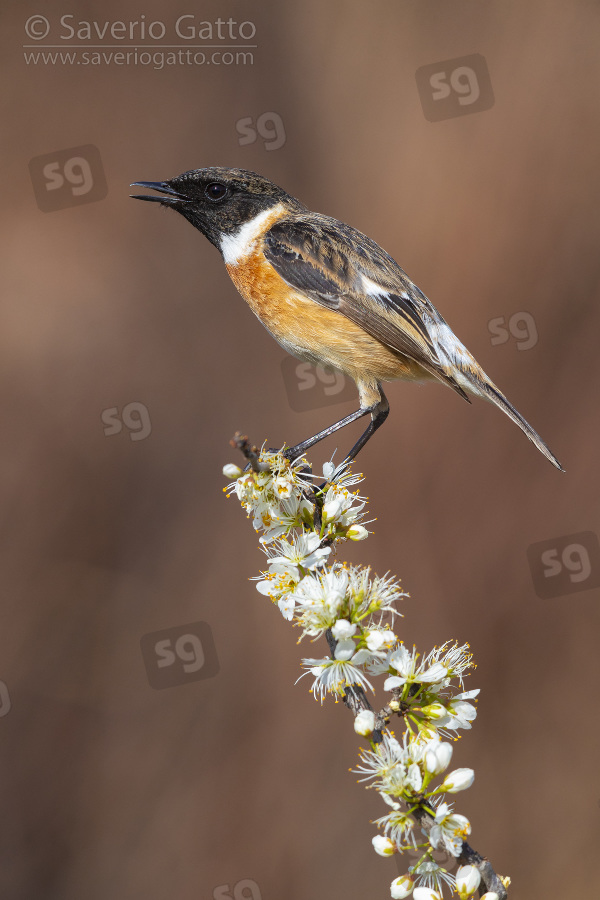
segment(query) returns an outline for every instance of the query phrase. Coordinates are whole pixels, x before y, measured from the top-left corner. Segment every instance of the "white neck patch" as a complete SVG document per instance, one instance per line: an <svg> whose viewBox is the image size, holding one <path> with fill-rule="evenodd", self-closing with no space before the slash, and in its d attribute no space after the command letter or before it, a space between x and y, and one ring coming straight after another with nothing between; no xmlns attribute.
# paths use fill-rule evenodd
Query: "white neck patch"
<svg viewBox="0 0 600 900"><path fill-rule="evenodd" d="M280 202L263 211L240 227L237 231L232 234L222 235L220 247L225 263L229 265L236 265L253 251L257 240L264 230L266 223L270 220L276 221L284 211L284 207Z"/></svg>

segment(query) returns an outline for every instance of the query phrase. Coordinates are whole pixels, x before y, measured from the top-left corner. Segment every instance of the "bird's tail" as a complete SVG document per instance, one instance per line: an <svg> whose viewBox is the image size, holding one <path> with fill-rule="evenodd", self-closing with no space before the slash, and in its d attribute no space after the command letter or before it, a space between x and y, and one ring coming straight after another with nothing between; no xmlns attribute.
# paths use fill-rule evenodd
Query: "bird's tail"
<svg viewBox="0 0 600 900"><path fill-rule="evenodd" d="M546 444L532 427L521 415L496 386L485 375L485 379L477 378L463 368L462 373L472 385L473 392L492 402L502 410L518 425L528 438L557 469L564 471L563 467Z"/></svg>

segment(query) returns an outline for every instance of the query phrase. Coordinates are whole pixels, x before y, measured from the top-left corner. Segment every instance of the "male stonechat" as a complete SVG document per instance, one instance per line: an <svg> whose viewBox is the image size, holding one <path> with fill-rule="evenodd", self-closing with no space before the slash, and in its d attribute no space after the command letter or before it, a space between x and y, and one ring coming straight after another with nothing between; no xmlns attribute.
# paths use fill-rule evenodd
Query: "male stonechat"
<svg viewBox="0 0 600 900"><path fill-rule="evenodd" d="M265 177L243 169L213 167L189 171L164 182L135 182L162 195L135 195L135 199L158 202L179 212L212 242L220 252L233 283L259 320L288 352L305 361L331 367L351 377L357 385L361 408L285 452L289 459L296 458L319 441L361 417L370 415L369 425L345 458L351 461L388 416L389 406L380 383L398 379L419 382L435 380L447 385L468 402L470 394L489 400L505 412L557 469L563 468L542 439L492 382L420 289L413 283L391 256L365 234L337 220L312 211Z"/></svg>

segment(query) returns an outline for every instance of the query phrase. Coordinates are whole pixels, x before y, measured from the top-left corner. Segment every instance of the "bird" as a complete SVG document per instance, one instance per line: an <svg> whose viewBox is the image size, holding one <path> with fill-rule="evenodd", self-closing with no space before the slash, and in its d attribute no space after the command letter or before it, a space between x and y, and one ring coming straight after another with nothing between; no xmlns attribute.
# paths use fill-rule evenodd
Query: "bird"
<svg viewBox="0 0 600 900"><path fill-rule="evenodd" d="M302 202L262 175L240 168L208 167L188 171L163 182L136 182L131 184L157 193L131 195L134 199L156 202L181 214L219 250L230 278L255 315L284 349L301 360L335 369L354 380L359 394L359 409L284 452L289 460L298 458L318 442L360 418L370 416L369 424L343 460L350 463L388 417L389 405L381 383L396 380L417 382L436 381L446 385L467 401L473 396L488 400L504 411L557 469L565 471L552 451L486 374L423 292L413 283L397 262L370 237L334 218L309 210Z"/></svg>

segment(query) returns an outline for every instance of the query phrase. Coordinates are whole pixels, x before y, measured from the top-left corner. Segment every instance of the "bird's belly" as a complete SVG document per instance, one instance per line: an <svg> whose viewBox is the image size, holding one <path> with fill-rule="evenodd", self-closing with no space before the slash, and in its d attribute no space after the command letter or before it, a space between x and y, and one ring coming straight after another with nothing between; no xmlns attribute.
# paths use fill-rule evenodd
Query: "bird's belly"
<svg viewBox="0 0 600 900"><path fill-rule="evenodd" d="M418 363L388 348L338 311L328 309L290 287L260 254L253 254L236 265L227 265L228 272L237 289L264 326L287 351L297 357L315 364L322 363L341 371L356 380L386 381L400 379L423 381L432 378Z"/></svg>

